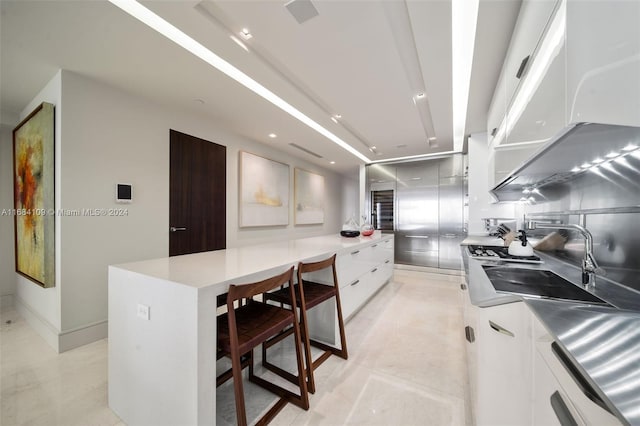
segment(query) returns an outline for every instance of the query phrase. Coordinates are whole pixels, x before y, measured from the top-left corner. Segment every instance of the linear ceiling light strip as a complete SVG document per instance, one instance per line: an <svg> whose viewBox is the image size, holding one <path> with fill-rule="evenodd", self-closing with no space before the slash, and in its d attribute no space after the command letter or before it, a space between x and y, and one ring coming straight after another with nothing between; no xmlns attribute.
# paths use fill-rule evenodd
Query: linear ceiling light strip
<svg viewBox="0 0 640 426"><path fill-rule="evenodd" d="M253 79L177 28L135 0L108 0L113 4L156 31L241 84L317 132L357 157L366 163L371 163L369 159L347 143L332 133Z"/></svg>
<svg viewBox="0 0 640 426"><path fill-rule="evenodd" d="M454 151L461 150L463 146L471 76L477 20L479 4L479 0L452 0L452 66L453 74L452 78L453 88L452 92L453 116L453 129Z"/></svg>

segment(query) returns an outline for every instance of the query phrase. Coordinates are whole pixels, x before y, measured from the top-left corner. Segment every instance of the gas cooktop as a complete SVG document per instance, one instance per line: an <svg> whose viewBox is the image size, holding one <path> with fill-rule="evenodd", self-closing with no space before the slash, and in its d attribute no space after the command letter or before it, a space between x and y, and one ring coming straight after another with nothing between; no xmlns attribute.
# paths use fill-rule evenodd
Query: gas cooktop
<svg viewBox="0 0 640 426"><path fill-rule="evenodd" d="M485 260L493 260L510 262L531 263L542 263L542 260L537 256L519 256L509 255L507 247L497 246L469 245L468 249L470 257Z"/></svg>

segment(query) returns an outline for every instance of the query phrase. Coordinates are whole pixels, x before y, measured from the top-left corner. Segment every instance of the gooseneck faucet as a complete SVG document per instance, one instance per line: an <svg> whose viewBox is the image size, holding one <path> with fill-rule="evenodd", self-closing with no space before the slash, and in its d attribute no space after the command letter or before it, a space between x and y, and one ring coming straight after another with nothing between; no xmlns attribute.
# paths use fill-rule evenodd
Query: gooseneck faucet
<svg viewBox="0 0 640 426"><path fill-rule="evenodd" d="M587 229L580 225L574 224L566 224L548 223L536 221L527 221L527 229L571 229L576 230L583 236L585 244L584 256L582 260L582 282L585 286L590 284L595 286L595 274L599 267L593 254L593 238L591 234Z"/></svg>

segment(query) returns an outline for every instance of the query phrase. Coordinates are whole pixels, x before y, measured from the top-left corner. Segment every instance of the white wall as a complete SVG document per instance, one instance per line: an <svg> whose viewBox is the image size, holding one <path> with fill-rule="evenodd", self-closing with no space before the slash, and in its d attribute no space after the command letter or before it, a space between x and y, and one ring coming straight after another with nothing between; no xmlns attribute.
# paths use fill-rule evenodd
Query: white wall
<svg viewBox="0 0 640 426"><path fill-rule="evenodd" d="M115 89L68 71L61 71L62 102L55 101L58 119L62 116L62 134L55 134L61 152L56 158L57 175L57 208L66 211L93 209L126 208L129 214L123 217L59 216L59 270L61 276L53 292L61 292L60 309L56 318L61 334L107 325L107 265L164 256L168 256L169 156L169 130L173 129L223 145L227 147L227 248L275 240L319 235L337 232L343 221L343 202L354 182L328 170L226 131L210 117L199 117L166 107ZM325 221L324 225L294 226L292 211L288 227L253 228L238 229L238 154L241 149L289 164L292 178L294 167L301 167L325 176ZM114 204L114 187L119 181L133 184L133 203L128 205ZM26 282L29 291L43 291L33 284ZM24 295L25 302L34 304L32 295ZM31 104L43 101L41 93ZM50 308L34 306L37 311ZM60 104L64 104L64 115L61 114Z"/></svg>
<svg viewBox="0 0 640 426"><path fill-rule="evenodd" d="M6 307L12 305L16 287L16 282L14 256L14 218L9 213L13 208L13 179L12 128L7 126L2 125L0 128L0 211L4 212L0 216L0 307Z"/></svg>
<svg viewBox="0 0 640 426"><path fill-rule="evenodd" d="M491 172L488 161L489 155L489 149L487 141L487 133L471 134L468 140L468 180L469 202L469 234L481 234L485 233L484 225L482 219L494 217L505 218L515 218L516 212L514 204L494 204L493 199L489 193L490 172Z"/></svg>

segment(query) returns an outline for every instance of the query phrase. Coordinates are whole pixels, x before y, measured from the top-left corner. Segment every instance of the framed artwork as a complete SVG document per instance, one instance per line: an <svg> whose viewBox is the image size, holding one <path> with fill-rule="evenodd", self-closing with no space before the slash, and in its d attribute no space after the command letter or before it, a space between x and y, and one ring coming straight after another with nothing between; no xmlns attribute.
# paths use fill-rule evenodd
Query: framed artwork
<svg viewBox="0 0 640 426"><path fill-rule="evenodd" d="M295 209L294 218L296 225L317 224L322 224L324 221L324 197L325 189L323 176L302 169L294 168L294 197Z"/></svg>
<svg viewBox="0 0 640 426"><path fill-rule="evenodd" d="M42 103L13 130L14 185L15 253L16 272L43 287L55 287L55 210L54 187L54 104Z"/></svg>
<svg viewBox="0 0 640 426"><path fill-rule="evenodd" d="M239 227L281 226L289 224L289 208L290 176L289 165L275 161L240 150L239 165Z"/></svg>

